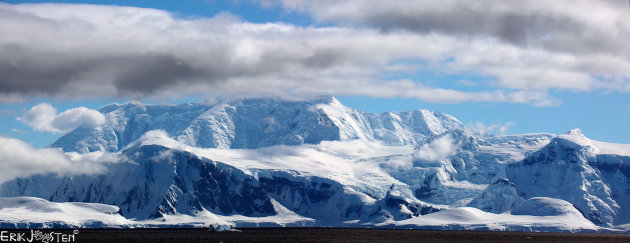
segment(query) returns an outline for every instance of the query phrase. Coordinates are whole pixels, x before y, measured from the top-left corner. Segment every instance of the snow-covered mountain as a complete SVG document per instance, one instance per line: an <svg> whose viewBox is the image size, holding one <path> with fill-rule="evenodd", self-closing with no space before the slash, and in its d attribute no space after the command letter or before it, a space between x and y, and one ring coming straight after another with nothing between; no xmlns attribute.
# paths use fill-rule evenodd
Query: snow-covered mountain
<svg viewBox="0 0 630 243"><path fill-rule="evenodd" d="M566 200L575 206L588 219L596 224L609 226L630 223L630 207L630 190L628 182L630 174L630 146L605 143L590 140L585 137L578 128L554 138L547 146L531 154L521 162L508 165L506 172L507 179L514 183L514 187L520 196L526 198L537 196L551 197Z"/></svg>
<svg viewBox="0 0 630 243"><path fill-rule="evenodd" d="M110 105L99 109L106 117L106 124L102 126L78 128L56 140L51 146L61 148L65 151L87 152L92 151L119 151L142 136L146 132L152 130L164 130L171 138L188 145L206 148L257 148L276 145L316 144L322 141L340 140L344 141L357 139L366 140L378 140L390 145L419 144L425 137L441 134L452 129L464 129L463 125L452 116L427 110L417 110L405 112L389 112L381 114L366 113L346 107L331 96L307 101L288 101L271 98L251 99L244 99L214 104L152 105L145 105L137 103L130 103L123 105Z"/></svg>
<svg viewBox="0 0 630 243"><path fill-rule="evenodd" d="M562 135L538 134L478 137L451 115L424 110L375 114L358 111L344 106L334 98L320 98L308 101L293 101L266 98L237 100L212 104L146 105L135 103L105 106L99 110L106 116L106 124L94 127L79 127L51 144L67 152L104 151L120 155L120 163L108 163L105 174L92 175L59 176L54 174L15 179L0 185L0 196L10 198L27 196L49 200L45 205L67 202L82 202L116 208L126 221L108 220L105 225L206 225L213 223L242 226L264 225L422 227L452 229L559 230L602 230L630 223L630 190L628 182L630 157L630 146L588 140L578 129ZM20 226L26 219L4 217L0 208L0 224ZM80 222L85 226L95 225L90 219L77 220L70 225Z"/></svg>

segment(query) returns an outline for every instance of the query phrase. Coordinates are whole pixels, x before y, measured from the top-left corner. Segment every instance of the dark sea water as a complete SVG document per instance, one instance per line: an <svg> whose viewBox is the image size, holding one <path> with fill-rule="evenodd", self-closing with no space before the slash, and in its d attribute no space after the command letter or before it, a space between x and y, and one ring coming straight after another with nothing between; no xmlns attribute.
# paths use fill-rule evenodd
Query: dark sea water
<svg viewBox="0 0 630 243"><path fill-rule="evenodd" d="M39 230L45 234L50 233L73 234L74 238L69 242L630 242L630 234L561 233L519 232L475 231L406 230L400 229L365 229L343 228L241 228L239 232L212 232L205 229L188 229L162 228L160 229L80 229L76 231L69 229L45 229ZM31 231L24 229L8 229L2 231L13 233L25 232L25 237L29 237Z"/></svg>

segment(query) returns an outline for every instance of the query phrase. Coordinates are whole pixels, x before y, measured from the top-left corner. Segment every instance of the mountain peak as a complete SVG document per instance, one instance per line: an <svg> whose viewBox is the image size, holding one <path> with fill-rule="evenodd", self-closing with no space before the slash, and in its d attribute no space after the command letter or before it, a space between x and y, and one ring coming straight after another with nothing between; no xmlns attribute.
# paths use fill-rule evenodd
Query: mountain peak
<svg viewBox="0 0 630 243"><path fill-rule="evenodd" d="M584 137L584 135L580 129L578 128L575 128L563 134L566 135L575 136L579 136Z"/></svg>
<svg viewBox="0 0 630 243"><path fill-rule="evenodd" d="M575 144L579 146L587 146L592 145L592 140L589 139L585 137L585 136L579 128L576 128L558 136L557 138L563 141L568 141L573 144Z"/></svg>

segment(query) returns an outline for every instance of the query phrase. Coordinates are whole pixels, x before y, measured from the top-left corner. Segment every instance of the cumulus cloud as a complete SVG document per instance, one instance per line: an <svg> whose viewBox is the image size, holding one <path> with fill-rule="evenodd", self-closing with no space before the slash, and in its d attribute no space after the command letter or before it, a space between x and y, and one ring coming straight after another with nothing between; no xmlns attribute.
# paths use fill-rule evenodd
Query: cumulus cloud
<svg viewBox="0 0 630 243"><path fill-rule="evenodd" d="M51 105L47 103L42 103L33 107L22 116L21 121L32 128L37 131L52 132L58 133L59 132L66 132L74 129L78 127L91 127L101 125L105 122L105 116L98 111L84 107L80 107L67 110L57 115L57 110Z"/></svg>
<svg viewBox="0 0 630 243"><path fill-rule="evenodd" d="M453 138L449 135L445 135L434 140L426 144L422 145L418 151L414 155L415 159L418 159L424 161L441 161L455 154L457 150L457 147Z"/></svg>
<svg viewBox="0 0 630 243"><path fill-rule="evenodd" d="M19 139L0 136L0 184L18 178L28 177L37 174L50 174L67 175L90 174L99 174L105 171L105 164L120 161L119 155L101 152L94 152L85 154L71 153L64 153L58 149L50 148L36 149Z"/></svg>
<svg viewBox="0 0 630 243"><path fill-rule="evenodd" d="M474 6L473 2L438 4L431 1L395 1L335 1L295 1L281 1L284 7L310 13L321 21L364 24L367 28L350 25L339 27L303 27L280 23L249 24L232 15L224 13L211 18L193 19L179 19L165 11L130 7L60 4L0 4L0 35L0 102L9 103L35 96L90 98L94 97L183 96L191 94L242 96L301 96L317 94L336 95L363 95L381 97L408 97L430 102L505 102L556 105L561 102L548 95L548 89L587 91L602 89L619 89L630 91L630 61L623 45L619 44L620 51L613 53L604 48L581 51L560 48L529 36L523 41L517 41L522 34L509 35L485 25L517 14L503 8L522 10L517 6L508 6L504 3L493 5L483 1ZM475 87L475 92L440 85L427 86L421 76L413 80L391 80L386 77L393 71L397 77L411 76L418 71L430 71L448 74L468 74L489 77L491 87ZM525 29L531 29L529 19L539 14L543 23L552 16L541 3L525 9ZM543 36L559 43L572 36L561 31L559 27L550 27ZM375 15L409 18L423 15L420 27L403 25L406 19L393 20ZM619 23L618 37L624 44L626 25L611 16L610 23ZM400 4L405 4L406 14L392 14L401 9ZM574 20L576 15L567 15L557 21ZM509 30L520 22L496 28ZM485 11L490 15L479 20L475 17ZM605 4L595 4L601 11L606 11ZM459 20L449 20L450 15L461 15ZM460 22L468 22L470 17L470 26L459 27ZM608 21L593 22L596 27ZM443 24L433 18L446 19ZM494 25L502 25L504 21L497 21Z"/></svg>

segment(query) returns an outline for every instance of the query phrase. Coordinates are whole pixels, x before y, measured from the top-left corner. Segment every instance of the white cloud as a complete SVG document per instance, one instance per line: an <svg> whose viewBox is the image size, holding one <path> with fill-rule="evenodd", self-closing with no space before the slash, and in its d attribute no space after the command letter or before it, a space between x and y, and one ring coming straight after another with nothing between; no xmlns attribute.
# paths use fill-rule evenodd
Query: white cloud
<svg viewBox="0 0 630 243"><path fill-rule="evenodd" d="M533 46L544 49L561 50L565 52L597 52L602 51L628 54L628 50L620 40L628 37L630 33L630 25L627 21L628 13L628 2L615 0L603 1L575 0L559 0L551 2L545 0L509 1L480 0L476 1L456 0L445 2L438 2L430 0L401 0L395 1L361 0L336 1L331 0L276 0L287 9L306 12L320 22L369 26L387 31L404 30L420 33L435 32L464 37L488 37L519 46Z"/></svg>
<svg viewBox="0 0 630 243"><path fill-rule="evenodd" d="M415 159L426 161L441 161L455 154L457 150L457 147L453 138L449 135L445 135L434 140L427 144L422 145L418 151L414 155Z"/></svg>
<svg viewBox="0 0 630 243"><path fill-rule="evenodd" d="M498 135L502 135L506 134L509 130L515 123L513 122L507 122L502 124L498 124L486 125L481 122L477 122L473 125L468 126L475 134L484 137L482 136L487 136L493 134Z"/></svg>
<svg viewBox="0 0 630 243"><path fill-rule="evenodd" d="M453 55L455 68L464 68L496 77L498 86L519 89L546 89L591 90L600 88L628 92L630 49L625 45L630 39L630 26L627 1L616 1L560 0L551 2L543 0L497 2L492 0L469 1L461 0L442 2L427 0L403 0L395 1L361 0L338 1L324 0L266 0L267 5L274 2L290 10L308 13L319 22L341 24L347 26L366 26L392 33L404 31L425 35L437 34L456 38L466 43ZM606 80L597 80L596 76L604 76Z"/></svg>
<svg viewBox="0 0 630 243"><path fill-rule="evenodd" d="M121 161L118 154L113 154L101 152L94 152L85 154L71 153L64 153L58 149L50 148L36 149L24 142L18 139L5 137L0 137L0 184L13 179L28 177L37 174L50 174L67 175L90 174L99 174L105 171L104 163L112 163Z"/></svg>
<svg viewBox="0 0 630 243"><path fill-rule="evenodd" d="M587 52L557 47L562 40L568 40L571 45L584 46L580 39L556 26L548 31L559 36L523 37L530 45L523 44L508 33L497 32L502 26L489 26L482 29L452 27L447 17L470 10L476 16L488 12L481 24L488 25L501 16L519 16L517 9L525 11L525 29L538 25L530 16L556 16L547 12L558 13L562 21L575 22L578 10L589 3L572 4L565 15L555 5L517 3L522 9L502 4L493 5L483 1L475 9L472 2L461 2L462 10L454 4L436 4L431 1L393 1L333 1L329 7L319 2L301 1L284 1L283 6L312 14L321 21L364 23L367 28L350 25L339 27L302 27L280 23L259 24L243 22L236 17L226 13L204 19L179 19L162 10L109 6L58 4L1 4L0 33L0 65L0 102L10 102L19 98L39 96L86 98L154 96L183 97L193 93L211 96L308 96L316 94L339 95L363 95L379 97L408 97L430 102L502 102L525 103L543 106L556 105L561 102L547 94L550 89L577 91L610 90L630 91L630 59L624 45L607 46L596 41ZM387 73L396 72L397 77L410 77L419 70L453 74L468 74L488 77L490 86L475 86L475 92L461 90L457 87L444 88L437 82L432 87L423 84L423 77L414 76L415 80L388 80ZM399 16L411 17L427 12L445 13L446 27L439 24L425 28L404 26L406 19L392 21L389 27L372 20L376 11L395 12L402 9L410 12ZM599 14L609 5L593 4L597 14L585 14L592 22L588 30L596 30L598 26L619 25L619 38L624 41L627 24L618 21L617 17ZM589 33L579 32L577 37ZM554 40L545 42L544 37Z"/></svg>
<svg viewBox="0 0 630 243"><path fill-rule="evenodd" d="M85 107L80 107L67 110L57 115L57 110L51 105L47 103L42 103L33 107L22 116L21 121L32 128L37 131L54 132L66 132L79 127L91 127L101 125L105 122L105 116L97 110L89 109Z"/></svg>
<svg viewBox="0 0 630 243"><path fill-rule="evenodd" d="M530 103L536 106L552 106L559 105L560 101L550 96L545 92L531 90L507 92L501 90L493 91L466 92L450 89L435 88L419 84L410 80L401 80L399 81L392 81L378 85L358 87L354 88L349 92L350 94L365 95L380 97L398 97L416 98L427 102L454 103L470 101L477 102L496 102L519 103Z"/></svg>

